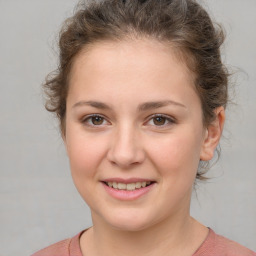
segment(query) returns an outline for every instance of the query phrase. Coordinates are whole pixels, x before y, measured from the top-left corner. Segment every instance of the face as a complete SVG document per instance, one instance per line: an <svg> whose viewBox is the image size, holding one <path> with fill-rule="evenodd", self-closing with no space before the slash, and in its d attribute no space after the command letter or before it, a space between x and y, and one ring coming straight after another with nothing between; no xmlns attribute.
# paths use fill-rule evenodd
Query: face
<svg viewBox="0 0 256 256"><path fill-rule="evenodd" d="M70 163L73 180L79 192L91 209L93 220L109 225L117 229L130 230L142 230L156 224L172 219L189 216L189 209L191 193L196 174L199 161L204 152L204 147L206 132L202 122L202 112L199 98L195 91L193 83L193 77L184 64L177 59L172 49L157 42L143 40L117 43L111 42L95 44L77 56L71 71L70 86L67 101L66 124L66 131L64 138Z"/></svg>

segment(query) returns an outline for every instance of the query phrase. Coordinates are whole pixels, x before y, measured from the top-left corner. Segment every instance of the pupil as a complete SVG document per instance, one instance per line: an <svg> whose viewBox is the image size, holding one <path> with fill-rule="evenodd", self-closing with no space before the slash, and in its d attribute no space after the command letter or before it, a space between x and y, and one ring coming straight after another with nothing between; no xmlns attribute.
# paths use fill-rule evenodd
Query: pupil
<svg viewBox="0 0 256 256"><path fill-rule="evenodd" d="M95 125L99 125L103 123L103 118L99 117L100 116L96 116L92 118L92 123Z"/></svg>
<svg viewBox="0 0 256 256"><path fill-rule="evenodd" d="M165 118L161 117L155 117L154 120L154 124L157 125L164 125L165 123Z"/></svg>

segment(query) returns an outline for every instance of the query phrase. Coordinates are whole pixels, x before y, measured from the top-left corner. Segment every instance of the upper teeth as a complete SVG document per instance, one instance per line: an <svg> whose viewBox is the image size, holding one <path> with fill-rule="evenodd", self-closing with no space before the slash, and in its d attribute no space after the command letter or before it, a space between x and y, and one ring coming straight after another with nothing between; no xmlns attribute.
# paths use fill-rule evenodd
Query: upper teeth
<svg viewBox="0 0 256 256"><path fill-rule="evenodd" d="M128 184L115 182L107 182L107 185L110 187L112 187L116 189L123 190L133 190L138 189L142 187L146 187L147 184L148 186L151 182L147 181L149 182L144 181L143 182L129 183Z"/></svg>

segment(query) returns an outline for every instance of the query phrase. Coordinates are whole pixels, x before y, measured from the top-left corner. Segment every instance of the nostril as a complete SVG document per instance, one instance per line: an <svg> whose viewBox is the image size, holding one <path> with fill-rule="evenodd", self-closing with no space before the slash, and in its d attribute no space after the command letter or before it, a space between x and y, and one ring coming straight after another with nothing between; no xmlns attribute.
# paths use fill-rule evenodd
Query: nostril
<svg viewBox="0 0 256 256"><path fill-rule="evenodd" d="M112 138L110 146L108 150L107 157L110 162L114 165L116 165L122 168L129 168L132 166L140 164L144 161L145 157L145 154L143 146L140 141L134 133L134 130L129 130L131 129L126 127L122 129ZM134 129L134 127L130 128L132 129Z"/></svg>
<svg viewBox="0 0 256 256"><path fill-rule="evenodd" d="M110 158L109 159L112 164L118 166L122 168L127 168L136 165L140 164L142 162L135 156L137 155L122 155L117 153Z"/></svg>

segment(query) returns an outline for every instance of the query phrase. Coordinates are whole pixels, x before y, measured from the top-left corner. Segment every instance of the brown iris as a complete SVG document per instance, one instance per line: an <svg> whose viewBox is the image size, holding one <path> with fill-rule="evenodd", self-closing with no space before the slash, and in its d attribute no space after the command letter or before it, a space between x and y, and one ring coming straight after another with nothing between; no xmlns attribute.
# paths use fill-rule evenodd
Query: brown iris
<svg viewBox="0 0 256 256"><path fill-rule="evenodd" d="M93 116L92 118L91 116L91 120L93 124L94 125L102 125L104 120L105 119L99 116Z"/></svg>
<svg viewBox="0 0 256 256"><path fill-rule="evenodd" d="M165 124L166 118L164 117L158 116L160 117L154 117L153 120L154 125L159 125L157 126L164 125Z"/></svg>

